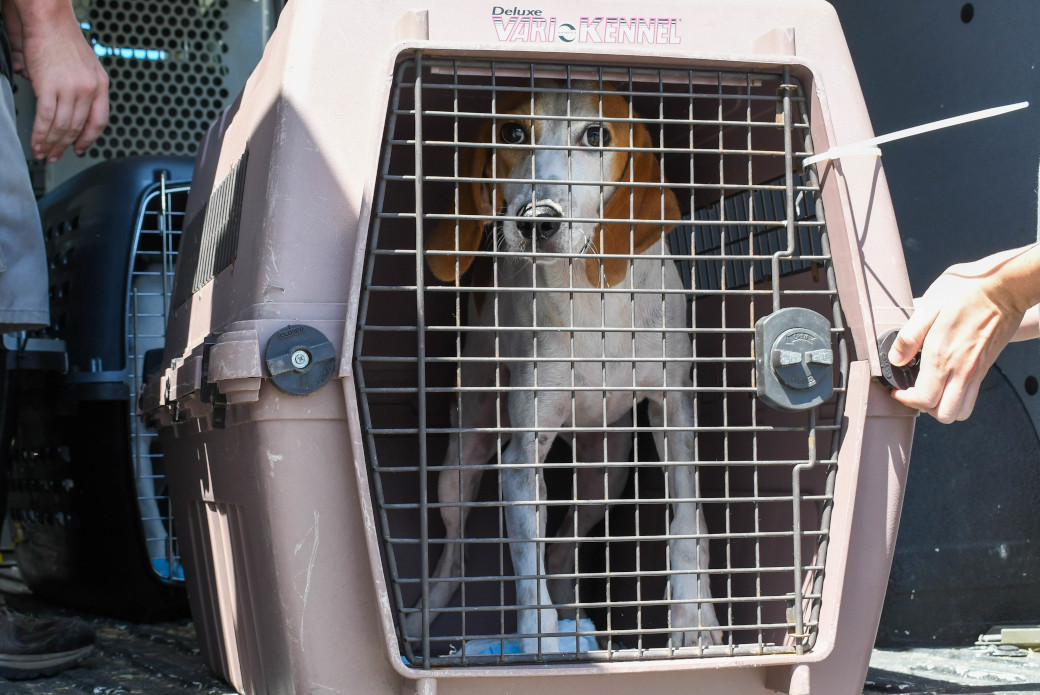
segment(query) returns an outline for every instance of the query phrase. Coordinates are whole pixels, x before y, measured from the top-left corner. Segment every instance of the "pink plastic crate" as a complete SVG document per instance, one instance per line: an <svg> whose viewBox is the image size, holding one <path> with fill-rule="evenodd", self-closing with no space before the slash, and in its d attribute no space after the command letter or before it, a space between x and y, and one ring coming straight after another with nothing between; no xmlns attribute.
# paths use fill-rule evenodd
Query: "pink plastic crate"
<svg viewBox="0 0 1040 695"><path fill-rule="evenodd" d="M915 413L896 405L881 383L876 337L905 321L912 300L880 159L863 154L803 169L805 156L873 135L837 18L824 2L672 2L571 6L558 10L461 2L420 11L407 4L314 2L290 4L240 100L211 130L200 152L181 250L162 378L146 386L142 403L160 422L194 615L208 661L242 692L520 692L627 693L638 687L709 693L860 693L891 561ZM538 339L543 353L519 358L512 336L523 331L521 296L536 304L561 291L575 306L621 307L631 324L585 314ZM574 413L589 394L618 394L629 403L601 416L530 425L508 403L559 391ZM548 522L534 537L519 537L509 480L524 469L547 483L529 507ZM562 357L542 354L576 336L619 334L640 345L627 355L577 348ZM638 362L670 375L668 383L587 383L590 368L636 374ZM478 435L491 446L480 462L446 455L454 438ZM509 443L549 431L550 453L515 462ZM513 567L512 547L524 543L552 558L532 576ZM520 383L511 373L564 362L565 382ZM573 505L603 515L574 542ZM442 519L465 508L469 517L458 539L448 539ZM483 471L473 494L451 496L454 477ZM582 247L554 246L559 231L582 231L596 242ZM517 592L542 580L553 595L534 607ZM545 224L523 250L510 245L527 222ZM571 269L562 285L538 281L549 267ZM639 401L663 393L664 421ZM707 562L681 559L692 542L707 549ZM711 593L688 598L688 577L704 581ZM705 517L695 528L674 522L698 507ZM461 565L436 568L451 548L461 549ZM636 266L654 268L649 280L624 282ZM591 486L582 471L620 471ZM579 205L589 191L601 201L593 215ZM488 191L493 204L473 207L472 191ZM619 189L630 198L619 214L609 203ZM540 185L570 190L544 203ZM530 190L531 206L514 206L515 190ZM526 267L535 287L509 275ZM493 415L473 417L477 401ZM485 241L467 246L466 229ZM671 480L696 481L685 493Z"/></svg>

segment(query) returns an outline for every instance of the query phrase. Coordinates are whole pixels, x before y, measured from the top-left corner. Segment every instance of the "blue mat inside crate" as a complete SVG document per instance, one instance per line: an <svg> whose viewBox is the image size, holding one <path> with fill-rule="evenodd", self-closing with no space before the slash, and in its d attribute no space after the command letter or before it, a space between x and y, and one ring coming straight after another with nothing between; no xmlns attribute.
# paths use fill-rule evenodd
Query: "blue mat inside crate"
<svg viewBox="0 0 1040 695"><path fill-rule="evenodd" d="M590 619L582 618L576 626L575 620L563 619L558 621L557 631L560 643L560 652L592 651L599 648L595 638L592 634L581 633L595 633L596 627ZM491 638L470 640L465 643L465 655L470 656L508 654L521 654L521 639L517 638ZM451 654L456 655L460 654L462 650L454 650Z"/></svg>

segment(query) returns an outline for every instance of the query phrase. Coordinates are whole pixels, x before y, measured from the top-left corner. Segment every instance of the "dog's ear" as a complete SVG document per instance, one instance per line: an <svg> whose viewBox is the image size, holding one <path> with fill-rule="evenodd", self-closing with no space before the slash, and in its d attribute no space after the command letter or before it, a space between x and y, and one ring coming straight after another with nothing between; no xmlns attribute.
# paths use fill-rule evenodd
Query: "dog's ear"
<svg viewBox="0 0 1040 695"><path fill-rule="evenodd" d="M635 123L632 132L632 146L635 150L630 153L627 164L619 179L620 183L604 209L604 218L609 219L649 220L645 223L609 223L598 225L595 234L595 246L601 253L629 255L641 253L658 241L675 226L681 215L676 196L664 180L657 156L651 149L652 145L649 133L641 123ZM585 264L587 278L593 286L613 287L623 280L627 273L630 262L629 258L588 259ZM623 186L628 181L656 185L642 186Z"/></svg>
<svg viewBox="0 0 1040 695"><path fill-rule="evenodd" d="M465 254L477 250L481 243L485 225L493 220L494 213L492 184L485 180L477 180L458 183L458 210L453 199L446 213L454 215L480 217L480 219L442 219L432 233L426 235L426 249L457 252L450 255L427 255L426 260L433 274L442 281L451 283L456 281L470 268L475 256ZM490 179L492 148L479 146L464 149L458 174L462 177L472 179ZM489 142L490 125L486 125L476 140L481 143Z"/></svg>

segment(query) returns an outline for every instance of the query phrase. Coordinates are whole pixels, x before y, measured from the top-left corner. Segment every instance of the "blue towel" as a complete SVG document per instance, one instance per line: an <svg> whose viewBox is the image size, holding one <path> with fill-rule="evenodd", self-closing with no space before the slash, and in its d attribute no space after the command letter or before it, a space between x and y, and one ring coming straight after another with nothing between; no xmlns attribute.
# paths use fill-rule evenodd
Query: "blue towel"
<svg viewBox="0 0 1040 695"><path fill-rule="evenodd" d="M172 567L167 559L163 558L153 558L152 563L154 570L164 581L169 582L175 580L183 581L185 579L183 567L179 563L175 561Z"/></svg>
<svg viewBox="0 0 1040 695"><path fill-rule="evenodd" d="M580 621L578 628L577 642L575 642L575 621L568 619L559 620L557 630L559 634L560 652L591 651L599 648L594 635L580 633L593 633L596 629L594 623L586 618ZM505 654L521 654L521 639L515 638L497 639L492 638L470 640L465 643L465 652L466 656L487 655L497 655L503 653L503 647ZM459 650L452 653L458 656Z"/></svg>

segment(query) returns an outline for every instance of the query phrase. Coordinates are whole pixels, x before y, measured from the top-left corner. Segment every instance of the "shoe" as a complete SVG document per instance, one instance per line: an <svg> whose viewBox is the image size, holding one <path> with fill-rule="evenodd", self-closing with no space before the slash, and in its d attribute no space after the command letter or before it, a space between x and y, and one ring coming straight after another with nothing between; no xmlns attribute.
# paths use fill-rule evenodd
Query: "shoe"
<svg viewBox="0 0 1040 695"><path fill-rule="evenodd" d="M94 648L95 636L94 629L80 619L69 618L37 619L0 609L0 677L12 680L28 679L55 674L76 664L88 656Z"/></svg>

